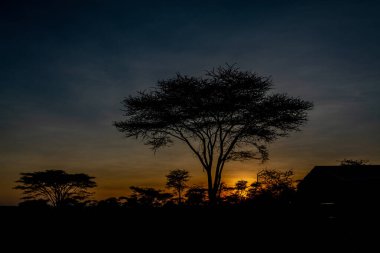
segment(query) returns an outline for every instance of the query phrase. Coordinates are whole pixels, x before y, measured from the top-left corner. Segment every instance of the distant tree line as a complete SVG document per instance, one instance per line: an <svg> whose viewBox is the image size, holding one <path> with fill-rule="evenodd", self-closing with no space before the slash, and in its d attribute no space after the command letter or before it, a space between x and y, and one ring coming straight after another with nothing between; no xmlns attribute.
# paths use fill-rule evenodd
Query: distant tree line
<svg viewBox="0 0 380 253"><path fill-rule="evenodd" d="M166 188L174 191L168 193L164 190L147 187L130 186L131 193L127 196L113 197L97 201L89 198L94 194L88 190L97 186L94 180L95 178L82 173L74 174L70 174L62 170L50 170L28 173L21 173L20 179L16 181L17 185L15 189L22 190L23 196L20 206L46 207L53 207L57 208L68 207L87 207L110 208L148 208L171 207L205 207L210 205L210 201L207 187L199 185L189 185L190 173L182 169L176 169L169 172L166 176ZM237 181L234 185L230 186L222 181L216 195L216 203L220 206L259 206L278 205L287 206L292 204L296 199L297 187L298 181L294 179L294 174L292 170L283 171L271 169L263 169L257 173L256 181L250 183L243 179ZM369 163L365 160L357 160L345 159L339 162L342 167L349 166L363 166Z"/></svg>
<svg viewBox="0 0 380 253"><path fill-rule="evenodd" d="M224 206L253 205L269 205L273 204L290 205L294 199L296 191L296 182L293 178L294 174L291 170L285 171L281 171L265 169L259 172L258 180L250 184L245 180L239 180L232 186L222 183L217 196L217 205ZM129 196L102 200L94 204L100 207L125 207L129 208L140 207L172 207L176 206L189 207L205 207L209 205L209 201L207 193L207 188L199 185L188 186L187 181L190 174L184 170L173 170L167 176L167 187L174 189L174 194L169 193L153 188L146 188L131 186L132 193ZM185 192L181 198L179 189Z"/></svg>
<svg viewBox="0 0 380 253"><path fill-rule="evenodd" d="M167 176L166 188L174 190L172 193L159 189L147 187L130 186L131 194L127 196L117 197L113 197L98 201L89 199L94 194L88 190L96 186L94 178L85 174L70 174L60 170L50 170L28 173L22 173L21 178L17 181L18 185L14 188L24 191L20 206L54 207L58 208L63 207L76 207L80 206L84 207L117 208L122 207L135 208L139 207L144 208L171 207L178 206L199 207L208 206L210 202L207 193L207 188L199 185L193 185L189 186L188 182L190 178L189 172L183 169L171 170ZM257 181L250 184L244 180L237 181L234 186L229 186L222 182L217 195L217 201L219 205L223 206L261 203L280 202L289 204L292 200L296 189L292 171L279 171L266 169L259 172Z"/></svg>

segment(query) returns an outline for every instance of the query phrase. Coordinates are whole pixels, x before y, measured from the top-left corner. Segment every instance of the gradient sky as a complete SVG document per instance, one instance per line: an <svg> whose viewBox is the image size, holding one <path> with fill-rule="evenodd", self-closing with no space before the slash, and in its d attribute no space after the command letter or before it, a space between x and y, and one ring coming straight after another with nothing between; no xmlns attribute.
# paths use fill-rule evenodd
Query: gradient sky
<svg viewBox="0 0 380 253"><path fill-rule="evenodd" d="M315 102L315 108L310 114L310 120L302 131L270 145L270 161L262 165L256 161L228 163L223 177L227 183L243 178L253 181L259 168L293 169L300 179L315 165L333 165L345 158L370 160L371 164L380 164L380 1L147 1L9 1L0 2L0 205L18 204L20 192L12 189L21 172L63 168L69 172L82 172L97 177L96 199L126 195L130 185L164 187L165 175L170 169L183 168L192 172L192 183L205 184L205 176L195 158L180 143L154 154L149 148L138 141L126 139L112 126L112 122L121 119L121 100L139 90L153 87L158 79L170 78L177 72L199 76L206 70L227 63L237 63L240 68L272 77L277 91Z"/></svg>

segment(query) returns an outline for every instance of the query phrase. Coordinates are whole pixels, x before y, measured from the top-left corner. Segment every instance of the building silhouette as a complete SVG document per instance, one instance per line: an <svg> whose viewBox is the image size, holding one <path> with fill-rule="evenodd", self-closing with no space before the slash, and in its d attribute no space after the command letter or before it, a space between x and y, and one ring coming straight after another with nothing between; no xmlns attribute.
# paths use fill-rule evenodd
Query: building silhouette
<svg viewBox="0 0 380 253"><path fill-rule="evenodd" d="M328 209L328 212L334 213L338 212L351 212L367 210L372 210L380 205L380 165L352 165L348 166L317 166L312 169L298 185L298 202L322 210Z"/></svg>

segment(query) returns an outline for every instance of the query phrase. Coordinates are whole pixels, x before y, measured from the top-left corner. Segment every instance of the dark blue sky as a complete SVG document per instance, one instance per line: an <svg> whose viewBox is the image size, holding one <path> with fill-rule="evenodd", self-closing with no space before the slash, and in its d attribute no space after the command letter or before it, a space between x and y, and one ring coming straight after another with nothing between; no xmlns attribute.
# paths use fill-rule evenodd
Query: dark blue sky
<svg viewBox="0 0 380 253"><path fill-rule="evenodd" d="M148 148L136 142L124 139L112 126L112 121L121 119L120 100L136 91L154 86L157 80L171 77L177 72L200 76L205 70L227 63L236 63L243 69L271 76L277 90L315 102L315 108L310 115L310 121L303 131L271 145L270 162L264 165L253 162L232 164L226 168L226 179L252 178L259 167L294 169L300 178L315 165L335 164L344 158L368 159L373 163L380 163L380 14L380 3L376 1L187 1L92 1L16 1L0 2L0 204L16 204L19 193L11 189L20 172L53 168L85 172L98 177L98 197L122 194L131 184L163 186L165 172L176 167L183 167L193 172L193 179L202 182L203 176L198 164L180 145L153 155Z"/></svg>

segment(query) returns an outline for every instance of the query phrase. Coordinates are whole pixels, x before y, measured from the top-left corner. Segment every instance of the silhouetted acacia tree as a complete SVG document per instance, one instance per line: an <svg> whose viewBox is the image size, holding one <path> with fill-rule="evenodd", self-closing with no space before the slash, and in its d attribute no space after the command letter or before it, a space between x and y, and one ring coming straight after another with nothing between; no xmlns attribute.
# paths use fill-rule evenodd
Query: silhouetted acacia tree
<svg viewBox="0 0 380 253"><path fill-rule="evenodd" d="M133 137L140 138L154 150L170 145L174 139L181 141L186 144L199 160L207 174L208 192L210 202L215 203L222 177L223 168L227 161L236 160L259 159L263 161L269 159L266 144L286 135L291 131L299 130L300 126L307 121L307 111L312 108L312 103L283 94L269 93L273 85L269 78L260 76L255 73L242 71L236 67L227 65L207 72L205 77L190 77L179 74L171 79L158 81L158 86L152 90L139 92L137 96L130 96L123 101L125 109L125 120L113 123L119 131L125 133L126 137Z"/></svg>
<svg viewBox="0 0 380 253"><path fill-rule="evenodd" d="M86 199L92 194L86 189L96 187L96 183L92 180L95 178L82 173L78 174L69 174L62 170L48 170L29 173L21 173L21 178L15 182L20 184L14 188L17 189L23 190L24 197L21 199L28 200L36 200L41 199L47 201L55 207L60 207L74 203L77 203Z"/></svg>
<svg viewBox="0 0 380 253"><path fill-rule="evenodd" d="M173 188L176 192L178 195L178 204L182 204L181 203L182 198L181 193L187 186L186 184L190 177L189 174L189 172L185 170L184 170L179 169L170 171L168 175L166 175L167 179L167 181L166 186L169 188Z"/></svg>

